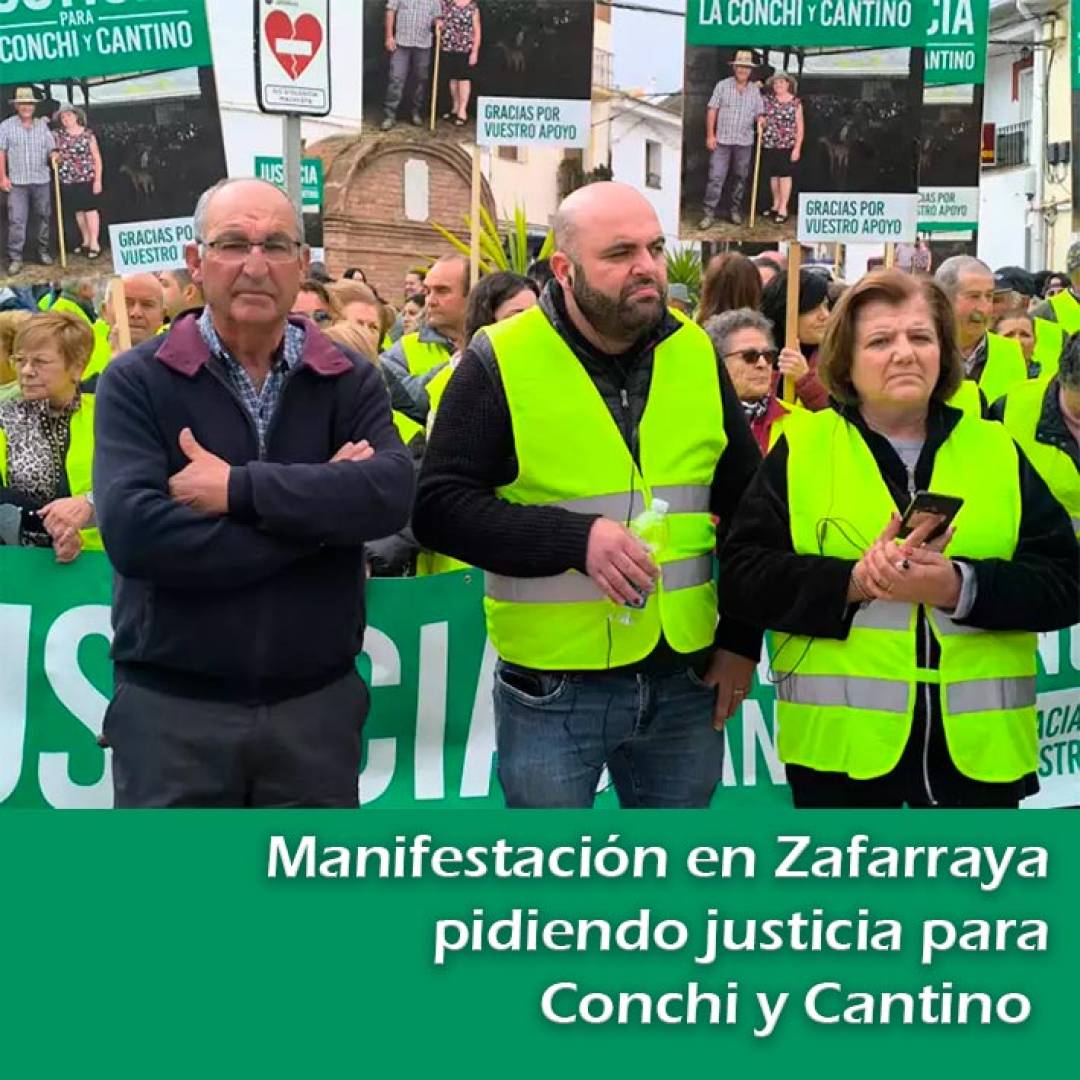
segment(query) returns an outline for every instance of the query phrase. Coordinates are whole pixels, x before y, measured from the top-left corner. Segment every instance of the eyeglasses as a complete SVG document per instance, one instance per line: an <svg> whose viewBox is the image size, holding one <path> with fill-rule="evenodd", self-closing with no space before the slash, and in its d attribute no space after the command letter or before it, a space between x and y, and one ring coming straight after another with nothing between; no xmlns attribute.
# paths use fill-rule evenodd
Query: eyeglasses
<svg viewBox="0 0 1080 1080"><path fill-rule="evenodd" d="M743 349L724 354L726 358L738 357L742 362L748 365L753 365L762 359L770 366L776 365L779 355L779 349Z"/></svg>
<svg viewBox="0 0 1080 1080"><path fill-rule="evenodd" d="M10 358L12 363L16 368L23 369L32 367L36 370L46 369L56 367L63 363L62 359L51 357L47 357L18 355L14 355Z"/></svg>
<svg viewBox="0 0 1080 1080"><path fill-rule="evenodd" d="M237 263L245 261L257 247L268 262L284 263L294 259L304 244L285 236L272 236L261 242L254 242L244 238L230 238L212 241L199 241L203 246L212 250L222 261Z"/></svg>

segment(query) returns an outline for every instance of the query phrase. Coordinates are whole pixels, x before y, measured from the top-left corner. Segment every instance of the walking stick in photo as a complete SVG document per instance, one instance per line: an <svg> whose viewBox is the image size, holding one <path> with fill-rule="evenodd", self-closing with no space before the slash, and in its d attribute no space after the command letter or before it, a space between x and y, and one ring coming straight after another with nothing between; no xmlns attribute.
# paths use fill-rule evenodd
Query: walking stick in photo
<svg viewBox="0 0 1080 1080"><path fill-rule="evenodd" d="M756 207L761 164L763 127L758 124L756 141L755 160L752 185L750 195L749 227L753 229L755 225L757 212Z"/></svg>
<svg viewBox="0 0 1080 1080"><path fill-rule="evenodd" d="M785 348L799 349L798 325L799 317L799 299L802 251L799 242L790 241L788 247L785 342ZM795 380L789 376L783 377L782 400L787 403L793 403L795 399Z"/></svg>
<svg viewBox="0 0 1080 1080"><path fill-rule="evenodd" d="M57 220L60 262L61 268L66 269L67 261L64 220L58 162L54 159L52 163L56 204L56 214Z"/></svg>
<svg viewBox="0 0 1080 1080"><path fill-rule="evenodd" d="M126 306L126 299L124 282L121 277L117 276L110 281L107 293L108 303L112 318L115 337L114 344L117 354L128 351L132 346L130 328Z"/></svg>
<svg viewBox="0 0 1080 1080"><path fill-rule="evenodd" d="M434 133L436 126L436 120L438 96L441 47L441 28L437 25L435 28L433 73L431 87L430 122L430 131Z"/></svg>

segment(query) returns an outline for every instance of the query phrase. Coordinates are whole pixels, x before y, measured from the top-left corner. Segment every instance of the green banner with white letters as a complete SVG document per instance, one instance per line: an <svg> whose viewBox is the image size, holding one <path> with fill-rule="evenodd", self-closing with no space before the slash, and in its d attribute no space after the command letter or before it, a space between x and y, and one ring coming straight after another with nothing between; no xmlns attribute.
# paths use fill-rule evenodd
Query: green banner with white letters
<svg viewBox="0 0 1080 1080"><path fill-rule="evenodd" d="M204 66L211 64L211 50L204 0L0 0L0 78L4 83L33 82Z"/></svg>
<svg viewBox="0 0 1080 1080"><path fill-rule="evenodd" d="M359 779L361 803L381 808L498 808L504 804L493 770L495 744L491 689L495 657L485 635L481 573L464 572L420 579L375 579L368 583L368 630L358 668L372 688L372 710L365 729L365 758ZM0 808L100 808L112 805L110 761L96 743L112 688L109 662L111 570L105 556L86 552L72 566L56 566L49 551L0 548ZM1080 626L1040 637L1039 714L1041 742L1038 772L1043 791L1027 803L1035 807L1080 804ZM786 806L789 800L775 746L775 694L765 662L759 667L752 695L726 730L725 775L712 805L722 813ZM604 791L597 805L614 806L613 793Z"/></svg>

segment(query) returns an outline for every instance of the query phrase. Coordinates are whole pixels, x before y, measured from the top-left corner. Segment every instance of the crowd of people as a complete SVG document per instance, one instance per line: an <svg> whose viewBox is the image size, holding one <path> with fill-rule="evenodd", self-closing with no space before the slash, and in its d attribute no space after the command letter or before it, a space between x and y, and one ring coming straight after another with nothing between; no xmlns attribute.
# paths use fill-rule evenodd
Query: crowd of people
<svg viewBox="0 0 1080 1080"><path fill-rule="evenodd" d="M1036 275L958 255L929 276L882 269L848 285L817 266L800 271L797 312L789 312L786 260L725 251L707 265L697 307L668 287L663 234L649 202L627 185L596 183L568 196L555 217L555 253L523 274L489 273L471 288L468 259L450 254L406 273L394 306L354 267L337 279L308 261L301 224L284 194L266 181L230 180L201 196L186 269L125 279L123 314L83 279L62 280L29 310L0 313L0 543L51 547L60 563L103 548L114 566L114 694L105 722L118 806L355 805L367 692L354 667L364 632L363 584L371 575L433 575L469 566L484 571L487 633L499 656L495 686L499 778L509 806L590 806L605 767L623 806L708 806L722 774L723 725L750 692L766 631L779 726L778 745L796 806L1013 806L1036 789L1035 635L1080 621L1080 242L1071 248L1065 273ZM912 517L921 492L956 505Z"/></svg>

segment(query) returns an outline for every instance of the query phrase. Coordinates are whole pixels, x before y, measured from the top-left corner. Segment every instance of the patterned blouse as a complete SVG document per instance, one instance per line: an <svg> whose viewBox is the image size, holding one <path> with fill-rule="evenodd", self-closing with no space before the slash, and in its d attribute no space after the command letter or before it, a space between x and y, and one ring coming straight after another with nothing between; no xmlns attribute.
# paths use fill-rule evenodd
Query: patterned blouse
<svg viewBox="0 0 1080 1080"><path fill-rule="evenodd" d="M470 53L473 47L473 18L478 6L474 0L463 6L459 6L452 0L442 0L442 16L443 20L442 41L442 49L447 52Z"/></svg>
<svg viewBox="0 0 1080 1080"><path fill-rule="evenodd" d="M56 134L55 139L60 158L59 170L61 182L67 185L93 182L95 177L94 163L91 151L93 134L88 128L79 134L72 134L66 131L62 131Z"/></svg>
<svg viewBox="0 0 1080 1080"><path fill-rule="evenodd" d="M794 149L797 137L797 115L800 102L797 97L785 102L781 102L771 94L764 97L765 111L765 125L762 140L763 149L773 149L790 150Z"/></svg>
<svg viewBox="0 0 1080 1080"><path fill-rule="evenodd" d="M78 392L71 403L59 412L53 412L45 401L27 401L21 398L0 401L0 423L7 440L7 488L14 497L11 501L31 509L37 509L67 492L66 457L69 445L71 418L80 406L80 397ZM33 546L48 543L48 537L23 538L23 543ZM4 502L3 488L0 486L0 503Z"/></svg>

